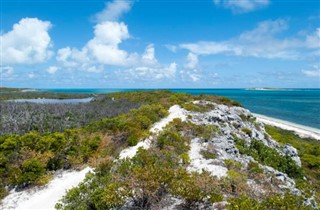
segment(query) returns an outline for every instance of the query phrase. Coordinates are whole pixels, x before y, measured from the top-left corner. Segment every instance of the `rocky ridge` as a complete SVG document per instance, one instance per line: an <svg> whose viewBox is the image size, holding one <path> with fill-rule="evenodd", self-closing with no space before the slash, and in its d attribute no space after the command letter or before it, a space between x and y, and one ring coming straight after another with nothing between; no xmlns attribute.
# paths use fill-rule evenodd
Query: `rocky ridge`
<svg viewBox="0 0 320 210"><path fill-rule="evenodd" d="M264 125L256 120L254 116L245 108L224 105L204 100L171 106L167 116L153 124L149 128L149 136L139 142L134 146L124 148L119 155L105 164L103 171L98 172L75 190L81 193L89 201L81 202L83 206L93 205L90 200L92 195L96 196L95 192L105 192L101 209L213 209L239 209L239 205L247 209L272 209L290 205L290 209L300 208L303 204L303 209L317 209L317 204L314 198L314 193L305 194L305 189L300 188L296 182L303 180L301 161L295 148L288 144L280 145L266 133ZM73 199L63 201L68 204L66 209L79 204ZM60 203L60 209L65 209L66 204Z"/></svg>
<svg viewBox="0 0 320 210"><path fill-rule="evenodd" d="M207 101L194 101L193 104L199 104L203 106L209 104L213 105L214 109L203 113L186 111L190 121L195 124L200 125L212 125L217 127L219 131L216 136L210 139L205 139L204 141L198 138L192 140L190 153L191 163L190 165L191 171L196 171L200 172L203 169L209 171L213 175L219 177L227 176L227 168L224 160L233 160L241 163L243 168L246 168L250 162L257 162L253 157L246 155L241 155L236 146L235 138L243 139L248 145L254 140L262 141L262 143L270 148L274 149L281 155L288 156L294 160L297 166L301 166L301 161L298 155L297 149L289 144L281 146L267 134L263 123L258 122L250 111L241 107L228 107L228 106ZM280 193L283 193L288 190L293 194L299 196L303 193L297 187L294 179L290 178L287 174L277 170L267 165L259 164L259 167L262 168L267 176L266 182L272 182L272 178L278 180L277 184L274 184L272 190L275 190ZM211 160L206 160L198 153L199 158L192 158L197 155L192 154L195 148L207 149L209 147L215 148L216 158ZM248 179L247 182L248 186L253 190L253 193L258 194L264 194L263 183L258 184L256 180L252 179ZM316 207L313 197L305 199L305 204Z"/></svg>

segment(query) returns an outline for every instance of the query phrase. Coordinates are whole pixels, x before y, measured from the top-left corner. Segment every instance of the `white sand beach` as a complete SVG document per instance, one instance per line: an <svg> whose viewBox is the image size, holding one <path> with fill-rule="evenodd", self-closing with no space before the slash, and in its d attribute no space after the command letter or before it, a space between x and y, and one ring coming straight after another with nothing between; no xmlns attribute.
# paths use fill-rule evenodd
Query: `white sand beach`
<svg viewBox="0 0 320 210"><path fill-rule="evenodd" d="M320 140L320 129L313 128L297 124L282 120L277 119L254 113L253 115L257 118L257 120L265 124L266 124L281 128L285 130L293 131L294 132L301 137L305 138L310 137L308 138L313 138L319 140Z"/></svg>

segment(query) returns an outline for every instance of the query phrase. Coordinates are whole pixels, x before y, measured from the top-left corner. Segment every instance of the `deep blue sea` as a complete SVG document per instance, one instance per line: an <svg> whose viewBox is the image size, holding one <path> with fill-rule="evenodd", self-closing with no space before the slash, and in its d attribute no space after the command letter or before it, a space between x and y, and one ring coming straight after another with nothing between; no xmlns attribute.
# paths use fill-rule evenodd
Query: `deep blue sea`
<svg viewBox="0 0 320 210"><path fill-rule="evenodd" d="M225 96L240 102L244 107L255 113L283 120L302 125L320 129L320 89L294 89L272 90L258 90L236 89L168 89L175 92L184 92L196 95L205 94ZM99 93L122 92L131 91L135 89L46 89L46 91L76 93Z"/></svg>

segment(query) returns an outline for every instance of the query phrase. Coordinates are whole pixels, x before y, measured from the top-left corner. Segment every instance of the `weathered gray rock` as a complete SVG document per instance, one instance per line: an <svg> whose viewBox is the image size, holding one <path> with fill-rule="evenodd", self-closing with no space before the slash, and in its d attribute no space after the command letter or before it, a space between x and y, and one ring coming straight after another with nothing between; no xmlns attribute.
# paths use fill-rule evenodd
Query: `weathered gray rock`
<svg viewBox="0 0 320 210"><path fill-rule="evenodd" d="M217 153L217 162L212 162L213 165L224 164L224 160L229 159L236 161L241 162L244 168L247 167L250 161L256 162L251 156L241 155L235 145L234 137L244 140L249 144L253 140L258 140L267 146L278 151L282 155L288 155L295 161L298 166L301 166L301 161L295 148L288 144L281 146L265 132L265 126L261 122L257 122L252 114L249 110L239 107L230 107L223 105L213 103L209 102L214 105L214 109L205 113L188 112L188 114L192 116L191 121L196 124L201 125L208 125L208 124L217 126L220 131L221 132L211 139L206 140L213 145ZM276 185L272 185L277 192L283 193L288 190L295 195L301 195L301 191L296 188L295 181L286 174L268 166L259 164L260 167L268 177L267 182L271 182L275 181ZM264 190L262 185L260 190L258 184L254 185L250 182L249 184L254 187L253 191L258 193ZM314 199L310 198L305 202L313 206ZM250 129L251 134L244 132L243 128ZM199 101L196 103L206 103L208 102Z"/></svg>
<svg viewBox="0 0 320 210"><path fill-rule="evenodd" d="M297 149L290 145L291 144L286 144L284 145L283 145L281 149L282 149L282 152L286 155L287 155L293 159L299 167L300 165L301 167L301 161L298 155L298 153Z"/></svg>
<svg viewBox="0 0 320 210"><path fill-rule="evenodd" d="M192 116L192 122L198 124L209 124L216 125L222 133L210 140L219 154L219 159L231 159L246 164L254 160L253 158L245 155L241 155L235 145L232 135L234 135L238 138L242 139L249 143L253 140L259 140L269 147L277 150L281 155L288 155L301 167L301 162L296 149L290 145L285 145L282 147L274 140L270 136L266 136L263 124L254 121L254 117L249 110L239 107L230 107L218 104L214 104L214 109L205 113L199 113L189 112ZM285 174L267 166L262 166L266 173L273 174L276 178L284 183L283 186L293 192L295 191L295 182ZM252 132L250 136L242 130L244 128L248 129ZM200 101L197 103L205 103Z"/></svg>

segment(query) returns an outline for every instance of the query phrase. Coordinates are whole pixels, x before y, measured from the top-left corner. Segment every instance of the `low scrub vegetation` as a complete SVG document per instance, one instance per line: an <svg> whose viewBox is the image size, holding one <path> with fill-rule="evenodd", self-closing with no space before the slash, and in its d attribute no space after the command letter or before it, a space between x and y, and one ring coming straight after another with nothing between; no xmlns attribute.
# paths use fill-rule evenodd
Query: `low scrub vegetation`
<svg viewBox="0 0 320 210"><path fill-rule="evenodd" d="M252 140L250 144L251 145L247 145L246 141L236 138L235 139L236 145L240 153L243 154L248 155L254 158L255 160L264 165L270 166L277 170L281 171L285 173L290 177L295 178L303 178L303 173L302 169L298 166L297 166L295 162L291 157L287 156L283 156L279 154L277 150L271 148L263 144L261 141L257 140Z"/></svg>
<svg viewBox="0 0 320 210"><path fill-rule="evenodd" d="M302 167L308 180L306 181L302 181L298 182L298 186L307 193L307 192L311 190L316 192L316 198L317 202L320 202L320 141L308 138L302 138L296 135L292 132L283 130L275 127L270 126L266 126L266 130L269 135L281 144L290 144L297 149L302 163Z"/></svg>
<svg viewBox="0 0 320 210"><path fill-rule="evenodd" d="M214 105L209 103L208 104L198 103L185 103L181 105L183 106L182 107L187 110L190 111L197 112L201 112L203 113L214 109Z"/></svg>
<svg viewBox="0 0 320 210"><path fill-rule="evenodd" d="M41 135L35 132L33 132L23 135L6 134L0 137L0 179L2 184L0 192L2 192L1 197L5 195L6 191L4 187L14 188L15 187L21 188L32 185L41 185L49 181L50 175L49 171L60 169L76 168L83 164L88 162L90 157L91 157L96 153L101 141L101 136L97 135L86 134L77 130L67 130L62 133L47 133Z"/></svg>
<svg viewBox="0 0 320 210"><path fill-rule="evenodd" d="M199 205L203 206L222 201L228 201L227 209L309 209L303 205L303 197L286 194L278 194L260 167L258 163L269 165L294 177L301 189L305 189L305 196L310 186L301 178L303 174L301 168L296 166L291 158L280 155L275 151L255 140L248 146L243 140L235 139L239 150L243 154L251 155L257 162L250 162L248 166L233 160L226 160L220 164L228 168L227 177L219 178L211 176L209 172L204 171L197 173L188 171L190 160L189 155L191 139L197 138L209 146L200 153L206 159L217 159L217 152L209 140L221 133L217 126L209 125L199 125L175 119L160 133L154 137L152 148L146 150L139 148L136 156L131 159L120 160L116 159L123 148L135 145L141 140L150 135L149 128L156 122L168 115L168 108L175 104L184 106L195 100L205 100L217 103L222 103L228 106L242 106L234 101L222 97L201 95L195 96L182 93L172 93L168 91L153 91L147 92L138 91L123 93L113 93L106 96L99 96L96 102L100 106L113 107L111 115L100 115L100 111L93 111L99 107L92 106L92 117L88 117L87 121L77 125L72 125L73 129L65 129L69 126L63 126L59 131L40 130L33 127L20 133L5 133L0 136L0 198L4 197L10 189L15 187L20 188L36 185L43 185L49 181L54 171L59 169L80 168L87 163L95 168L95 173L89 173L82 183L69 191L56 206L57 209L119 209L124 206L129 209L164 209L169 195L182 200L179 209L198 209ZM317 161L312 160L317 153L317 147L313 147L305 153L303 167L308 166L310 170L317 171ZM266 194L258 193L251 188L248 179L264 187ZM202 112L214 107L189 106L185 109ZM309 190L310 196L314 192Z"/></svg>
<svg viewBox="0 0 320 210"><path fill-rule="evenodd" d="M127 99L136 102L141 102L150 104L155 103L159 103L165 107L166 108L168 108L173 105L176 104L183 106L185 103L189 103L196 100L200 101L203 100L225 105L230 106L243 106L238 102L225 97L220 96L208 95L192 95L185 93L175 93L165 90L160 90L158 91L138 91L132 92L114 93L108 94L112 97L120 99ZM209 105L208 108L210 108Z"/></svg>
<svg viewBox="0 0 320 210"><path fill-rule="evenodd" d="M167 115L169 113L160 105L145 105L137 109L133 109L128 113L112 118L106 118L100 121L93 122L86 127L75 129L68 129L63 132L45 133L41 134L34 131L23 135L7 134L0 136L0 179L2 184L0 190L2 198L6 193L5 187L17 187L22 188L31 185L45 184L44 180L48 180L51 171L62 169L77 168L84 164L93 164L110 155L114 155L116 151L128 145L136 145L140 139L147 137L149 135L148 131L151 125ZM112 142L106 147L107 142L104 140L108 134L111 138Z"/></svg>
<svg viewBox="0 0 320 210"><path fill-rule="evenodd" d="M56 207L59 209L72 209L76 206L84 208L103 209L120 208L128 199L132 201L130 208L137 209L149 209L157 206L161 200L167 193L184 198L185 200L184 206L191 209L197 202L204 201L216 202L220 201L224 198L218 189L218 180L207 173L187 173L186 168L187 164L184 160L189 150L190 139L178 131L189 124L176 120L168 126L166 130L158 136L156 147L148 150L140 149L135 157L131 159L124 160L118 163L110 162L99 166L96 171L96 175L90 177L78 187L71 190L68 193Z"/></svg>
<svg viewBox="0 0 320 210"><path fill-rule="evenodd" d="M251 198L245 195L236 198L232 198L229 200L228 209L230 210L251 209L258 210L279 209L301 210L310 210L313 208L306 206L303 205L303 197L301 196L297 196L293 195L288 192L283 195L282 194L278 194L270 196L268 196L261 201L256 200L258 199Z"/></svg>

